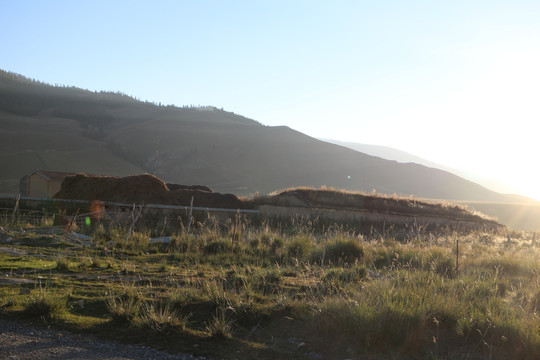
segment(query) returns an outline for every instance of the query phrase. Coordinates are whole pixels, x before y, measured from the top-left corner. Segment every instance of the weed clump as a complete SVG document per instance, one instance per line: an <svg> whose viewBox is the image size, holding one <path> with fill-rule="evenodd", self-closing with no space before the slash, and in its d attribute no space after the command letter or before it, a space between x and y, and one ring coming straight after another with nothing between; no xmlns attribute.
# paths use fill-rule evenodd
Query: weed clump
<svg viewBox="0 0 540 360"><path fill-rule="evenodd" d="M195 252L199 250L199 245L196 238L190 235L186 234L179 234L172 236L171 241L169 244L169 251L173 252L184 253L191 252Z"/></svg>
<svg viewBox="0 0 540 360"><path fill-rule="evenodd" d="M60 294L56 294L46 289L40 289L37 295L33 296L24 304L23 311L23 315L30 318L39 318L43 320L54 320L67 311L67 306L66 308L67 301L66 297Z"/></svg>
<svg viewBox="0 0 540 360"><path fill-rule="evenodd" d="M189 316L180 316L173 308L170 302L157 304L147 302L142 305L139 316L137 318L137 325L144 328L149 328L159 333L168 333L177 328L184 330L186 329L189 322Z"/></svg>
<svg viewBox="0 0 540 360"><path fill-rule="evenodd" d="M302 258L306 256L311 250L314 246L314 240L309 237L305 235L301 235L293 238L291 242L288 245L288 251L291 257L298 258Z"/></svg>
<svg viewBox="0 0 540 360"><path fill-rule="evenodd" d="M212 338L219 339L227 339L231 337L231 321L226 315L225 310L221 309L218 309L213 317L211 321L206 324L206 329Z"/></svg>
<svg viewBox="0 0 540 360"><path fill-rule="evenodd" d="M110 297L107 301L107 307L112 318L114 322L123 324L132 322L136 318L139 313L141 306L140 301L136 298L129 296L118 297L120 298Z"/></svg>
<svg viewBox="0 0 540 360"><path fill-rule="evenodd" d="M353 239L347 240L339 240L328 244L326 251L326 258L330 263L339 264L337 263L346 264L352 264L362 259L364 255L364 248L360 245L358 241Z"/></svg>
<svg viewBox="0 0 540 360"><path fill-rule="evenodd" d="M323 281L328 282L351 283L356 283L365 279L367 275L367 269L363 266L355 266L357 267L345 268L334 268L327 270L323 278Z"/></svg>
<svg viewBox="0 0 540 360"><path fill-rule="evenodd" d="M60 257L56 262L56 268L57 270L62 272L66 272L70 270L70 265L69 261L67 257Z"/></svg>
<svg viewBox="0 0 540 360"><path fill-rule="evenodd" d="M221 253L230 252L232 248L232 245L230 241L227 241L223 239L216 239L207 244L203 249L204 253L209 254L217 254Z"/></svg>
<svg viewBox="0 0 540 360"><path fill-rule="evenodd" d="M282 238L278 237L275 237L271 242L270 246L271 250L274 254L278 251L284 247L284 242Z"/></svg>

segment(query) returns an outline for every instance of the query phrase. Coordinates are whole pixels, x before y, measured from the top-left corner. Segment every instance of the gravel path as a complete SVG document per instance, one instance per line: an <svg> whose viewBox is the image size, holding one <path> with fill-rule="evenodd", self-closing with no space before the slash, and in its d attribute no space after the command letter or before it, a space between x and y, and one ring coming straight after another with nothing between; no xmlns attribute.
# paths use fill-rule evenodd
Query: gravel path
<svg viewBox="0 0 540 360"><path fill-rule="evenodd" d="M73 334L68 332L49 329L35 328L24 323L17 322L0 319L0 359L35 360L68 360L72 359L99 360L103 359L114 360L206 360L204 356L198 357L188 354L178 354L174 355L151 348L138 345L127 345L98 339L90 335Z"/></svg>

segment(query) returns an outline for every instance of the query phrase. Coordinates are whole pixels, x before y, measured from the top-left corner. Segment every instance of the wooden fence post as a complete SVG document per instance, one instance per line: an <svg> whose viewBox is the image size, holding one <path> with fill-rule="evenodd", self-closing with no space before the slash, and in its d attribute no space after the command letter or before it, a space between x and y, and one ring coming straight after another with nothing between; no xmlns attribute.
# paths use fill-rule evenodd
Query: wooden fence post
<svg viewBox="0 0 540 360"><path fill-rule="evenodd" d="M194 198L192 195L191 200L190 207L189 211L188 222L185 234L189 234L190 228L192 221L192 214Z"/></svg>
<svg viewBox="0 0 540 360"><path fill-rule="evenodd" d="M136 206L134 202L133 204L131 216L132 222L128 230L126 238L126 242L128 241L134 229L135 224L140 216L143 210L145 204L139 205L139 210L137 214L135 214L135 212Z"/></svg>
<svg viewBox="0 0 540 360"><path fill-rule="evenodd" d="M325 243L324 247L321 261L321 266L324 266L325 256L328 243L328 239L329 237L327 232L326 237Z"/></svg>
<svg viewBox="0 0 540 360"><path fill-rule="evenodd" d="M76 223L76 219L80 210L81 209L77 209L76 213L75 214L70 220L66 227L66 231L69 232L70 232L75 229Z"/></svg>
<svg viewBox="0 0 540 360"><path fill-rule="evenodd" d="M15 206L13 211L11 220L10 227L13 227L16 222L16 220L18 220L19 209L19 205L21 194L19 193L16 200Z"/></svg>
<svg viewBox="0 0 540 360"><path fill-rule="evenodd" d="M456 239L456 257L455 272L455 276L458 277L459 273L459 239L460 238Z"/></svg>

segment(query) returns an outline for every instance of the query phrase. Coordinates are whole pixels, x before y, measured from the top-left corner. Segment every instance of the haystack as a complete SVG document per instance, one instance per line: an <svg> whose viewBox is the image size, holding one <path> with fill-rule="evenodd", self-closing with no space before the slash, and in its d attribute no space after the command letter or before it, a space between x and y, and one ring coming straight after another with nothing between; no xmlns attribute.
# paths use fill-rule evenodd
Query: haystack
<svg viewBox="0 0 540 360"><path fill-rule="evenodd" d="M237 209L246 207L246 204L235 195L231 194L225 194L196 190L176 190L171 192L171 198L174 199L176 204L189 205L193 196L193 206L198 207L216 208L233 209Z"/></svg>
<svg viewBox="0 0 540 360"><path fill-rule="evenodd" d="M101 176L91 176L83 174L77 174L77 175L66 177L62 183L60 191L53 196L56 198L86 200L99 200L116 202L135 203L161 203L168 200L169 190L164 182L155 176L148 174L123 177Z"/></svg>
<svg viewBox="0 0 540 360"><path fill-rule="evenodd" d="M73 176L66 177L62 183L60 191L53 197L61 199L96 200L124 203L151 204L161 204L189 206L192 198L194 207L228 208L233 209L242 208L246 205L239 198L232 194L225 194L215 193L208 187L198 185L190 186L186 185L170 184L177 190L172 191L161 179L149 174L122 177L102 176L91 176L83 174L78 174Z"/></svg>

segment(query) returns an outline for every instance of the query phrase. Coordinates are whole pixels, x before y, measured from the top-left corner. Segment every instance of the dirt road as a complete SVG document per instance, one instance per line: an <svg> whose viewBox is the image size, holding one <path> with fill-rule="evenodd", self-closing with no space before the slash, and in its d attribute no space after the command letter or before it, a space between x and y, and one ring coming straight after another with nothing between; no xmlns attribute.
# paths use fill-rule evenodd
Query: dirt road
<svg viewBox="0 0 540 360"><path fill-rule="evenodd" d="M198 357L188 354L171 354L147 347L138 345L127 345L98 339L90 335L74 334L68 332L32 326L28 324L0 319L0 359L35 360L67 360L71 359L98 360L151 360L206 360L204 356Z"/></svg>

